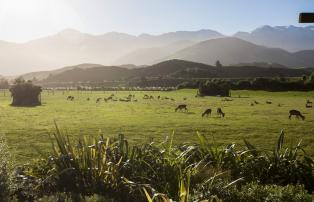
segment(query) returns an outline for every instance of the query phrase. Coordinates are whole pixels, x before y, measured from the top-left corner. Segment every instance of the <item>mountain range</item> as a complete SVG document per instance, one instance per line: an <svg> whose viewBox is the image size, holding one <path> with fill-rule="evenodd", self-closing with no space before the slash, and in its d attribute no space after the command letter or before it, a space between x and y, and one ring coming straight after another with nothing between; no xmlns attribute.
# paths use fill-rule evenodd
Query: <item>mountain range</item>
<svg viewBox="0 0 314 202"><path fill-rule="evenodd" d="M264 46L256 45L252 43L238 38L232 37L226 37L224 38L214 39L201 42L191 46L179 51L168 57L165 59L179 59L203 63L208 64L214 64L217 60L221 61L224 65L228 65L240 63L251 63L258 62L277 63L289 67L293 68L302 67L307 67L314 66L313 59L314 51L306 51L291 53L282 49L278 48L269 48Z"/></svg>
<svg viewBox="0 0 314 202"><path fill-rule="evenodd" d="M144 34L137 36L122 33L112 32L100 35L93 35L70 29L65 30L57 34L24 43L12 43L0 41L0 74L5 75L16 75L41 70L40 76L43 72L65 66L71 66L75 64L87 63L117 66L124 64L145 65L151 65L165 60L174 59L180 59L209 64L214 64L216 60L219 60L225 65L256 62L277 63L290 67L301 67L314 66L313 57L314 51L314 26L305 27L283 26L277 27L263 26L249 33L245 32L239 32L232 36L226 36L218 32L212 30L184 31L172 32L159 35L154 35Z"/></svg>
<svg viewBox="0 0 314 202"><path fill-rule="evenodd" d="M280 48L291 52L295 52L303 50L314 50L314 26L301 27L291 26L277 26L273 27L269 26L263 26L254 30L250 33L246 32L238 32L233 36L256 44L265 46L270 47Z"/></svg>

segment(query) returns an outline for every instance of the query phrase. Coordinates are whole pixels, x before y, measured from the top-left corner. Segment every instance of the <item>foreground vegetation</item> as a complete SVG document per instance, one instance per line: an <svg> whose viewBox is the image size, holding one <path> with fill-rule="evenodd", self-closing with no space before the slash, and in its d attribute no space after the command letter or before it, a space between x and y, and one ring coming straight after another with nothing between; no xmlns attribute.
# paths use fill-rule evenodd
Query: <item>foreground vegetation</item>
<svg viewBox="0 0 314 202"><path fill-rule="evenodd" d="M280 134L271 151L260 150L246 140L243 147L233 144L218 146L207 140L205 136L197 133L198 143L174 145L172 141L176 138L173 134L160 143L154 141L139 145L130 146L124 136L120 135L116 138L107 138L101 135L97 138L84 137L72 142L66 135L57 128L52 137L52 147L47 154L32 160L30 164L16 168L14 172L9 171L8 160L1 161L1 170L0 175L2 179L0 194L3 200L32 201L36 200L47 201L81 201L85 200L94 201L169 201L170 199L181 202L206 200L213 201L312 201L314 196L310 195L314 189L314 162L306 153L303 148L301 142L291 147L284 147L284 131ZM1 152L6 153L3 140L0 145Z"/></svg>

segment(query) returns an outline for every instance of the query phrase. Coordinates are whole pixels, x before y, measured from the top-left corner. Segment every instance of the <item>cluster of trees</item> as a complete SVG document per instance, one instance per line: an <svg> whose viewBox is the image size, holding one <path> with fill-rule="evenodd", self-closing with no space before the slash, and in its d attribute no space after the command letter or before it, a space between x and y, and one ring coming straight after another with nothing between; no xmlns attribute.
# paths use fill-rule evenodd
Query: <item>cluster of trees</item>
<svg viewBox="0 0 314 202"><path fill-rule="evenodd" d="M296 79L290 78L291 79L280 77L282 78L255 78L255 79L251 81L247 80L241 80L235 83L231 83L230 86L232 89L247 90L256 90L277 91L309 91L314 90L314 75L313 73L310 77L304 76L300 79Z"/></svg>
<svg viewBox="0 0 314 202"><path fill-rule="evenodd" d="M26 81L22 79L16 79L15 83L11 86L10 91L13 99L12 104L12 106L32 106L41 105L40 93L42 92L42 88L40 86L32 85L34 84L30 81Z"/></svg>
<svg viewBox="0 0 314 202"><path fill-rule="evenodd" d="M265 78L245 79L247 80L239 79L230 80L224 79L215 79L204 81L198 81L184 82L177 86L178 89L187 88L192 88L199 89L199 94L201 95L216 96L214 95L228 96L230 95L229 90L254 90L277 91L314 91L314 73L310 76L304 76L300 78L286 78L282 77L270 78Z"/></svg>
<svg viewBox="0 0 314 202"><path fill-rule="evenodd" d="M230 96L230 91L231 89L228 83L221 80L216 80L218 81L211 81L203 82L199 84L199 94L202 96L216 96L218 95L228 97Z"/></svg>

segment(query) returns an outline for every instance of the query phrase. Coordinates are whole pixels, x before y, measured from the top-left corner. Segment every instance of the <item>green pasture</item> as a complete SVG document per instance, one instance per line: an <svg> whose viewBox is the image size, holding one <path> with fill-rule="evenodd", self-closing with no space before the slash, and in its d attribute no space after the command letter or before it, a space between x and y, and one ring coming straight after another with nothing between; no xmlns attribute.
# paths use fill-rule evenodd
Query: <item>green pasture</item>
<svg viewBox="0 0 314 202"><path fill-rule="evenodd" d="M277 92L251 91L232 91L232 101L225 101L220 97L195 97L197 90L180 90L178 91L163 92L157 91L151 92L127 91L90 92L84 91L55 91L54 93L46 91L42 92L42 106L34 107L14 107L10 106L11 99L9 93L0 92L0 132L7 140L11 150L15 155L16 161L24 163L40 151L44 152L50 150L50 140L49 136L54 130L54 122L71 137L76 137L102 134L106 136L115 136L120 133L124 134L132 144L138 144L151 138L160 141L173 133L175 143L192 142L197 140L196 131L206 135L209 140L216 144L241 143L244 138L263 149L271 149L282 128L286 133L286 140L288 145L293 145L302 139L307 151L314 157L314 109L304 107L307 99L314 101L314 92ZM113 93L117 99L126 97L130 94L135 95L136 102L130 102L112 101L96 103L96 99L108 97ZM293 118L289 121L288 116L289 109L299 109L306 117L304 121ZM175 112L174 110L178 104L187 104L189 112ZM208 108L214 109L212 115L207 118L202 118L201 113ZM215 114L218 106L227 114L224 118L220 118ZM142 98L145 94L154 96L155 100L146 100ZM176 101L166 100L158 100L157 96L172 98ZM66 101L68 95L75 96L74 101ZM261 104L250 106L254 100ZM268 99L273 104L265 104Z"/></svg>

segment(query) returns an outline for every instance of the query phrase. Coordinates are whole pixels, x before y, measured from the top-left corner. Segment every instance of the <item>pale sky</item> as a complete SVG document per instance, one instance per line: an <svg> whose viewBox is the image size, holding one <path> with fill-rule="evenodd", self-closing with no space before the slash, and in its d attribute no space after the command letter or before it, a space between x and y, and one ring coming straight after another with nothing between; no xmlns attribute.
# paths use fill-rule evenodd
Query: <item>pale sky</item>
<svg viewBox="0 0 314 202"><path fill-rule="evenodd" d="M250 31L262 25L292 25L303 26L298 23L298 12L314 12L314 0L0 0L0 40L19 42L23 42L56 33L67 28L72 28L84 32L94 34L99 34L112 31L122 32L137 35L143 33L157 34L172 31L187 30L211 29L230 35L238 31Z"/></svg>

